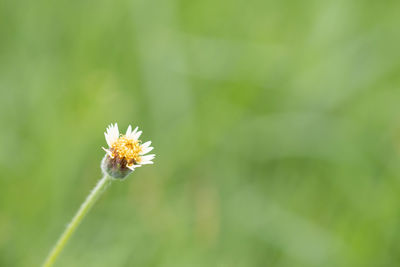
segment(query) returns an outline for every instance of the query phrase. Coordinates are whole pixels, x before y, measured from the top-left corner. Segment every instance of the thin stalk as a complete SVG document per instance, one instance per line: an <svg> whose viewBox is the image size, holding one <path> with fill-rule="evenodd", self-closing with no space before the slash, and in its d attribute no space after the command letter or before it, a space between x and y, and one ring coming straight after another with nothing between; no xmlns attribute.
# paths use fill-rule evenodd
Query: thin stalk
<svg viewBox="0 0 400 267"><path fill-rule="evenodd" d="M103 178L101 179L90 193L86 199L82 204L70 223L65 230L53 248L42 266L45 267L49 267L53 266L53 265L56 260L58 256L65 246L67 242L82 220L87 213L94 204L101 194L112 179L111 177L105 174Z"/></svg>

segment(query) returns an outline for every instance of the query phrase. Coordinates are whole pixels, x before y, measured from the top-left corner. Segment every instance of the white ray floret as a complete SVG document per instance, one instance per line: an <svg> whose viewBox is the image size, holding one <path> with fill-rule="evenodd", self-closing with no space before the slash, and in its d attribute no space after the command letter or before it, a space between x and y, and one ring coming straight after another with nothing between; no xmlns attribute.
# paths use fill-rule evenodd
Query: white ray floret
<svg viewBox="0 0 400 267"><path fill-rule="evenodd" d="M141 164L153 164L153 161L152 161L155 157L155 155L153 154L149 154L151 155L142 156L141 159Z"/></svg>
<svg viewBox="0 0 400 267"><path fill-rule="evenodd" d="M140 167L143 165L133 165L129 166L128 164L127 168L131 169L132 171L136 170L134 169Z"/></svg>
<svg viewBox="0 0 400 267"><path fill-rule="evenodd" d="M153 150L153 147L145 147L147 148L142 148L142 151L138 154L140 155L144 155L148 153Z"/></svg>
<svg viewBox="0 0 400 267"><path fill-rule="evenodd" d="M138 140L142 133L142 131L137 131L139 132L132 133L131 135L134 140Z"/></svg>
<svg viewBox="0 0 400 267"><path fill-rule="evenodd" d="M110 147L117 141L119 136L119 132L117 123L114 124L116 125L109 125L105 134L106 141L109 147Z"/></svg>
<svg viewBox="0 0 400 267"><path fill-rule="evenodd" d="M111 151L110 150L103 147L102 148L111 158L115 158L114 157Z"/></svg>
<svg viewBox="0 0 400 267"><path fill-rule="evenodd" d="M132 132L132 128L130 124L127 130L126 135L129 138L136 139L137 141L137 138L134 138L136 133L137 133L138 129L138 127L136 127Z"/></svg>

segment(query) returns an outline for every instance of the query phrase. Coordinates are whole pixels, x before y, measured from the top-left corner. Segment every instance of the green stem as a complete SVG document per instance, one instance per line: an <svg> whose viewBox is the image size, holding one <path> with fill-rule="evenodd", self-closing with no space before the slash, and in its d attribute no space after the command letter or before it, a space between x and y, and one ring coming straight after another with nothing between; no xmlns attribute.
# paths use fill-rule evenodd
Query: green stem
<svg viewBox="0 0 400 267"><path fill-rule="evenodd" d="M53 266L53 265L61 251L62 251L67 242L82 220L107 186L108 182L112 180L112 178L105 174L104 176L97 184L80 207L79 209L73 218L71 222L67 227L51 251L49 255L45 261L42 267L49 267Z"/></svg>

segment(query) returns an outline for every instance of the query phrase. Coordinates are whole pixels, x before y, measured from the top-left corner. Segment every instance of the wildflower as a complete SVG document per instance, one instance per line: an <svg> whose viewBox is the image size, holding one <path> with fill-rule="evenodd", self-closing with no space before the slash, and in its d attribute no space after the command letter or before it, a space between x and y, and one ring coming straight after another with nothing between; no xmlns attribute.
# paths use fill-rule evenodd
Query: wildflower
<svg viewBox="0 0 400 267"><path fill-rule="evenodd" d="M153 149L150 141L142 144L139 138L142 132L138 130L138 126L133 132L130 124L125 135L120 135L117 124L114 125L110 125L105 133L105 137L108 145L108 149L103 148L106 152L106 154L102 161L101 167L103 171L103 177L99 180L97 184L87 197L60 237L44 262L43 267L52 267L58 256L65 246L69 239L85 216L109 184L116 178L123 179L136 168L146 164L153 164L154 154L149 155L145 155Z"/></svg>
<svg viewBox="0 0 400 267"><path fill-rule="evenodd" d="M113 125L111 124L107 129L105 133L105 137L109 148L102 148L105 150L106 154L102 162L102 171L115 178L124 178L138 167L147 164L153 164L154 154L144 155L154 149L151 146L151 140L142 144L139 138L143 131L139 131L137 126L133 131L130 124L125 135L119 133L117 122Z"/></svg>

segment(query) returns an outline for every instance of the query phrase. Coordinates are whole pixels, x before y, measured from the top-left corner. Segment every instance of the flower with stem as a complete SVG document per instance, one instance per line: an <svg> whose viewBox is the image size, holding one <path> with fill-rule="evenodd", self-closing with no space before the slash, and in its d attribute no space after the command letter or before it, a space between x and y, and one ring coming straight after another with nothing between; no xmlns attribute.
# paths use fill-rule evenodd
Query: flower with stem
<svg viewBox="0 0 400 267"><path fill-rule="evenodd" d="M143 131L139 131L137 126L132 132L132 127L129 125L125 135L119 133L117 122L113 125L110 125L105 133L105 137L109 148L102 148L107 152L101 163L101 167L103 174L103 178L101 178L97 184L84 201L77 212L68 225L44 262L43 267L49 267L53 265L58 256L65 246L67 242L82 220L94 204L101 194L112 181L118 179L123 179L138 167L148 164L153 164L154 154L145 155L153 149L151 146L151 141L143 143L138 139Z"/></svg>

